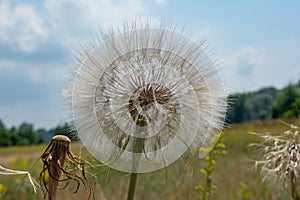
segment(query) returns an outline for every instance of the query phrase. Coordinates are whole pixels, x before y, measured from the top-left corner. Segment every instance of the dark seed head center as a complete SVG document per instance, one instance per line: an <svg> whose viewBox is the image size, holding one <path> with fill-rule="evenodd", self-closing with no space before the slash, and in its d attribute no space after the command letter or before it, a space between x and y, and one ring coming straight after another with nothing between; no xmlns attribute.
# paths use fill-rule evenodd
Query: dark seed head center
<svg viewBox="0 0 300 200"><path fill-rule="evenodd" d="M152 121L151 116L153 117L155 115L151 115L150 112L155 112L155 104L157 103L162 105L167 104L171 96L170 90L162 86L156 85L148 84L145 86L137 88L130 99L128 103L129 103L128 109L130 114L132 118L136 123L138 125L143 127L149 125L147 124Z"/></svg>

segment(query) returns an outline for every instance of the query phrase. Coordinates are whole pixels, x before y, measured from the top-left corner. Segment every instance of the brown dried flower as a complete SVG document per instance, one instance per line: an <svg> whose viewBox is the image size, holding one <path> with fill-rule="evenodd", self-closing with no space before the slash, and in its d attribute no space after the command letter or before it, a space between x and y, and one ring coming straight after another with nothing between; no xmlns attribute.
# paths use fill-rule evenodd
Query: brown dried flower
<svg viewBox="0 0 300 200"><path fill-rule="evenodd" d="M66 188L70 181L74 181L78 184L74 192L75 193L78 191L81 184L86 188L88 188L90 194L88 198L90 198L92 189L87 180L85 173L85 167L88 165L90 168L91 166L88 162L77 156L70 150L70 144L71 140L67 137L63 135L57 135L52 138L50 143L44 152L41 156L41 160L43 161L43 168L40 174L40 180L45 189L45 193L44 198L48 195L48 199L55 200L56 198L58 186L60 182L64 182L65 184L63 188Z"/></svg>

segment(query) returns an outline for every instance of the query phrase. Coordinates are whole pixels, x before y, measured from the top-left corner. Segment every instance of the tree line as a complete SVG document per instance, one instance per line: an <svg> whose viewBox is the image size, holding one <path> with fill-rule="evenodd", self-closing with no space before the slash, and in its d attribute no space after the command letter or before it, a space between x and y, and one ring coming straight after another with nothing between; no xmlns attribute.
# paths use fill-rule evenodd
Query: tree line
<svg viewBox="0 0 300 200"><path fill-rule="evenodd" d="M76 140L77 138L75 133L72 129L70 125L67 123L65 123L49 130L42 128L35 130L33 124L32 124L25 122L21 124L17 127L14 126L10 128L6 128L2 121L0 119L0 146L8 146L23 145L27 145L45 143L49 143L49 142L54 135L65 135L72 139L72 140Z"/></svg>
<svg viewBox="0 0 300 200"><path fill-rule="evenodd" d="M229 95L228 99L229 105L227 113L226 122L230 124L233 123L238 123L251 121L281 118L285 119L299 117L300 115L300 80L295 84L290 84L280 90L273 87L264 88L254 92L242 93L238 93Z"/></svg>
<svg viewBox="0 0 300 200"><path fill-rule="evenodd" d="M283 118L300 117L300 81L296 84L290 84L281 90L278 90L273 87L264 88L254 92L232 94L228 96L228 101L229 103L226 120L226 124L238 123L257 120L264 120L274 118ZM25 122L17 127L6 128L0 118L0 146L27 145L33 144L48 143L54 135L58 134L67 136L73 140L78 140L76 133L72 128L71 124L65 123L49 130L43 129L43 128L35 130L33 124L27 123Z"/></svg>

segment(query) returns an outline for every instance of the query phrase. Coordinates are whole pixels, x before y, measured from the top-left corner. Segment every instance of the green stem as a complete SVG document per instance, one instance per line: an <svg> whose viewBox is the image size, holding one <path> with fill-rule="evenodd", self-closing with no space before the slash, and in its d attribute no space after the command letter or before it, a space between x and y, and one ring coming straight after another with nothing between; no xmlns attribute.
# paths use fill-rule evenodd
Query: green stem
<svg viewBox="0 0 300 200"><path fill-rule="evenodd" d="M131 173L130 178L130 180L128 192L127 200L132 200L134 199L135 191L135 186L136 188L137 175L139 174L135 173Z"/></svg>
<svg viewBox="0 0 300 200"><path fill-rule="evenodd" d="M132 155L133 155L132 162L132 172L130 176L130 181L129 185L128 192L127 200L134 200L135 191L137 178L138 173L133 173L138 171L140 159L141 154L143 151L144 143L144 139L142 138L135 138L133 141L134 146L134 151ZM140 155L136 155L137 152ZM139 130L136 131L139 132Z"/></svg>

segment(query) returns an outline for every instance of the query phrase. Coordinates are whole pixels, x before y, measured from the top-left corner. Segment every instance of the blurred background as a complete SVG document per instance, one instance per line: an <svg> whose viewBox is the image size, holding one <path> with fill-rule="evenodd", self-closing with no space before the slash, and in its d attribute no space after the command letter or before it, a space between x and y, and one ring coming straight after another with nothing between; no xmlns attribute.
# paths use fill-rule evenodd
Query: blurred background
<svg viewBox="0 0 300 200"><path fill-rule="evenodd" d="M162 19L166 24L177 26L179 31L184 26L185 32L198 41L206 40L205 45L214 58L218 58L218 64L223 70L223 74L229 94L240 92L252 92L264 87L272 86L277 89L281 89L289 84L296 84L300 77L300 23L299 19L300 5L299 1L261 1L257 0L244 2L230 1L202 1L192 0L187 2L183 1L157 0L148 1L134 0L87 0L83 1L61 0L46 0L42 1L26 0L0 0L0 119L8 127L20 125L24 121L31 123L37 128L51 128L68 120L68 115L64 108L64 100L62 96L62 90L67 87L66 83L70 76L70 68L77 64L74 54L81 49L78 43L89 44L99 35L99 29L105 30L112 24L123 26L125 19L130 23L139 20L150 20L154 26L159 26Z"/></svg>

